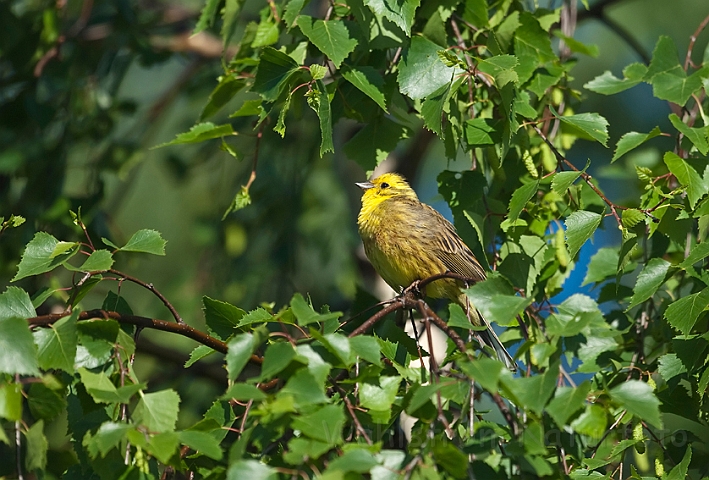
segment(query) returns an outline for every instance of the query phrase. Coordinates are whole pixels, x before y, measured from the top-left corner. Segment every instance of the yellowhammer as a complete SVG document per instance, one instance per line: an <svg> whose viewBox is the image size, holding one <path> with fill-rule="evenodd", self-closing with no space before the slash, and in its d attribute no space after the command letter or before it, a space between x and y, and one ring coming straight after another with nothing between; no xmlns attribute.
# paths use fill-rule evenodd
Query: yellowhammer
<svg viewBox="0 0 709 480"><path fill-rule="evenodd" d="M363 241L366 254L376 270L387 283L399 293L414 282L449 271L477 281L486 279L486 273L472 252L457 234L453 225L434 209L420 202L416 194L402 176L394 173L386 173L370 181L356 184L363 190L362 205L358 218L359 233ZM468 312L473 325L487 325L487 330L479 332L481 341L494 349L498 357L511 370L516 370L516 364L480 312L470 305L470 301L460 289L461 283L451 279L440 279L426 286L425 293L432 298L447 298L460 304Z"/></svg>

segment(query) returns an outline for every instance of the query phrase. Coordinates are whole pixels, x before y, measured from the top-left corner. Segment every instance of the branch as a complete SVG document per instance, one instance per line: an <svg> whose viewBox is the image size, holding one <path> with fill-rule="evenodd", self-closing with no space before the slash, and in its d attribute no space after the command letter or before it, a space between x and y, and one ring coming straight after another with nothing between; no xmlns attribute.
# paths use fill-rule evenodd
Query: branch
<svg viewBox="0 0 709 480"><path fill-rule="evenodd" d="M171 313L175 319L178 324L184 324L183 320L174 307L154 286L152 283L146 283L141 280L136 278L114 269L111 269L107 271L123 278L124 279L137 284L145 288L150 291L157 296Z"/></svg>
<svg viewBox="0 0 709 480"><path fill-rule="evenodd" d="M552 151L559 162L565 165L574 171L579 172L581 177L587 184L609 207L619 226L622 227L622 221L616 210L627 210L628 207L618 205L609 200L591 180L593 177L589 174L580 170L564 157L554 145L535 124L532 127L549 147ZM637 209L653 221L653 223L658 223L659 219L651 214L651 210L647 209Z"/></svg>
<svg viewBox="0 0 709 480"><path fill-rule="evenodd" d="M96 318L101 319L112 319L122 323L135 325L142 328L146 328L164 331L177 334L194 340L224 354L228 352L228 347L226 343L216 338L206 334L184 323L176 323L163 320L133 315L127 315L114 311L108 311L100 309L96 309L80 312L78 320L87 320ZM57 314L49 314L26 319L31 327L46 327L71 314L71 312L64 312ZM262 364L261 358L252 354L251 360Z"/></svg>
<svg viewBox="0 0 709 480"><path fill-rule="evenodd" d="M700 33L706 28L709 23L709 14L700 24L690 38L690 42L688 47L684 65L684 70L687 71L689 67L692 62L691 58L693 50L693 48Z"/></svg>

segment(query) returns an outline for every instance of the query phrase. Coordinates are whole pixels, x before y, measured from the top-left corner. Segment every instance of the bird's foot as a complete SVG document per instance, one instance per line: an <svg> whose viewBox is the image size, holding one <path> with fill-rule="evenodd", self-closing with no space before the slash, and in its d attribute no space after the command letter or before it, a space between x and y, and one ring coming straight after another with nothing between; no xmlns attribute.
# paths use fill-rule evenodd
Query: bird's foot
<svg viewBox="0 0 709 480"><path fill-rule="evenodd" d="M421 280L416 280L407 287L402 291L402 296L411 295L418 299L421 299L425 297L425 287L420 286Z"/></svg>

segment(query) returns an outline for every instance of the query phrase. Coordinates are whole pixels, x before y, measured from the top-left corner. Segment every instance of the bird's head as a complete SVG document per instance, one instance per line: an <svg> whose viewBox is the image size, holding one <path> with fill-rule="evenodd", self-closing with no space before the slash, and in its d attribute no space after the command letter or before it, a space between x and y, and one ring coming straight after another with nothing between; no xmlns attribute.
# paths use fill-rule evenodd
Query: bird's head
<svg viewBox="0 0 709 480"><path fill-rule="evenodd" d="M396 173L386 173L367 182L355 183L364 191L362 199L363 205L373 207L385 200L392 198L408 198L416 200L419 199L414 191L402 176Z"/></svg>

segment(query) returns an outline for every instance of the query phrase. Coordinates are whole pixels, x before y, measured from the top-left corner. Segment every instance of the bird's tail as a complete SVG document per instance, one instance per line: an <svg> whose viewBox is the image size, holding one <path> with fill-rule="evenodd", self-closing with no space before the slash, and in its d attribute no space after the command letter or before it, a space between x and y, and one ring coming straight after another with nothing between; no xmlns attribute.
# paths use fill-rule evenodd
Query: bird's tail
<svg viewBox="0 0 709 480"><path fill-rule="evenodd" d="M477 332L483 344L492 348L496 353L499 360L505 364L507 368L513 372L516 372L517 366L513 358L503 345L490 325L488 325L486 330Z"/></svg>
<svg viewBox="0 0 709 480"><path fill-rule="evenodd" d="M461 293L457 300L467 313L472 324L478 326L485 326L486 330L476 332L479 339L483 346L488 346L494 350L498 358L507 368L513 372L517 372L517 365L513 358L503 345L487 320L483 316L481 312L473 305L465 294Z"/></svg>

